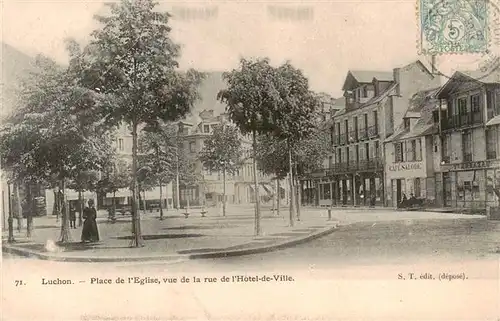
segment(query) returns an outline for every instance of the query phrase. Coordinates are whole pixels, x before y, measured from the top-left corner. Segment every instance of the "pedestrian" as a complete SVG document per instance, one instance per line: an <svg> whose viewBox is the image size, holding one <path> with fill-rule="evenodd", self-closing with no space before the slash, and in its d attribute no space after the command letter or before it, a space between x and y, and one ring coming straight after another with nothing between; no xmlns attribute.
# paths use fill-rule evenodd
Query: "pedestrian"
<svg viewBox="0 0 500 321"><path fill-rule="evenodd" d="M408 200L406 196L407 195L403 193L402 195L402 199L400 205L401 208L405 208L407 206Z"/></svg>
<svg viewBox="0 0 500 321"><path fill-rule="evenodd" d="M97 226L96 218L97 216L97 212L94 206L94 202L91 198L88 202L88 207L84 208L83 214L84 222L82 230L81 239L82 242L99 242L99 234Z"/></svg>
<svg viewBox="0 0 500 321"><path fill-rule="evenodd" d="M71 203L69 212L70 224L70 228L72 228L76 229L76 210L74 206Z"/></svg>

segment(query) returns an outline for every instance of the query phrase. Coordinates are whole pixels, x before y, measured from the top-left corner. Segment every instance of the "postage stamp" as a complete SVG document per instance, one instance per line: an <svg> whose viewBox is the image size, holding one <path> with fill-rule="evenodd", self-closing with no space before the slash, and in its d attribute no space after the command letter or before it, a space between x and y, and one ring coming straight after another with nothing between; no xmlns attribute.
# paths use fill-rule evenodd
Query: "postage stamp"
<svg viewBox="0 0 500 321"><path fill-rule="evenodd" d="M484 0L419 0L420 47L422 54L479 53L483 53L488 50L489 42L489 17L488 2Z"/></svg>

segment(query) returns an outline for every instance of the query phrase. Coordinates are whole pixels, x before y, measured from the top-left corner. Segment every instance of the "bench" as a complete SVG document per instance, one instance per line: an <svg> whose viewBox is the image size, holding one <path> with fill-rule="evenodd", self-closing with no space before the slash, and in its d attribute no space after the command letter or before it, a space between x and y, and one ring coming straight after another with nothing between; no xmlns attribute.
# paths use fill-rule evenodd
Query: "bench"
<svg viewBox="0 0 500 321"><path fill-rule="evenodd" d="M184 214L185 218L188 218L190 214L189 211L190 210L200 210L200 213L202 217L206 217L207 212L208 212L205 207L206 206L190 206L188 209L186 206Z"/></svg>

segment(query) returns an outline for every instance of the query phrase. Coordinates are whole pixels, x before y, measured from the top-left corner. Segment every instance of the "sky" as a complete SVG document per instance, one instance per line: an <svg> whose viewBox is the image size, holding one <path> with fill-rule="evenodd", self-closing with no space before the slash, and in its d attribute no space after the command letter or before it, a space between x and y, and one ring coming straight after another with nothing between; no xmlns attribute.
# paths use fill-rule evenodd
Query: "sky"
<svg viewBox="0 0 500 321"><path fill-rule="evenodd" d="M343 81L349 69L390 71L419 59L427 65L430 57L418 56L417 42L419 29L415 1L371 0L274 1L250 0L240 2L236 1L161 1L158 9L169 11L173 14L172 27L172 38L182 46L181 68L191 67L204 71L223 71L237 67L239 57L269 57L274 65L289 60L306 74L313 90L326 92L340 97ZM3 41L30 55L43 53L61 62L67 62L67 54L64 47L64 39L70 37L84 44L88 41L90 32L98 27L92 16L97 13L105 13L102 0L40 0L36 1L4 0L2 4L1 35ZM475 69L482 56L438 56L438 69L446 74L458 69ZM186 19L186 11L199 18ZM200 19L201 11L211 13ZM305 13L302 19L297 18L297 12ZM281 19L276 17L276 11L281 13Z"/></svg>

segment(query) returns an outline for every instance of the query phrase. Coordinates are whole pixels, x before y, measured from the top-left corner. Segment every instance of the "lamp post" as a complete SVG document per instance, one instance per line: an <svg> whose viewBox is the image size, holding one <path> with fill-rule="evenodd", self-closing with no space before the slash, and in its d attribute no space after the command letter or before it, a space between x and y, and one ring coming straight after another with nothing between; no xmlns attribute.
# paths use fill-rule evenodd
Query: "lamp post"
<svg viewBox="0 0 500 321"><path fill-rule="evenodd" d="M14 236L13 233L13 219L12 210L11 193L10 182L7 182L8 194L8 208L9 212L8 221L8 243L12 243L15 242Z"/></svg>

